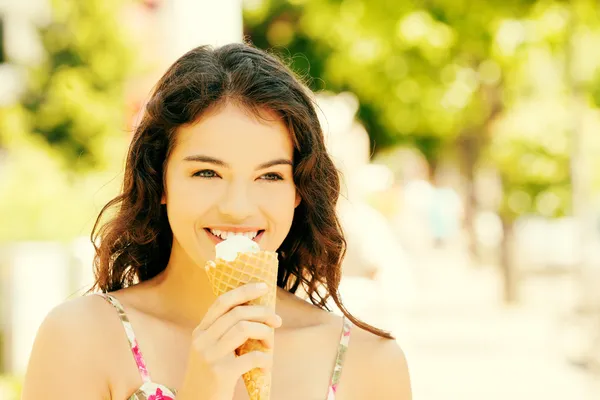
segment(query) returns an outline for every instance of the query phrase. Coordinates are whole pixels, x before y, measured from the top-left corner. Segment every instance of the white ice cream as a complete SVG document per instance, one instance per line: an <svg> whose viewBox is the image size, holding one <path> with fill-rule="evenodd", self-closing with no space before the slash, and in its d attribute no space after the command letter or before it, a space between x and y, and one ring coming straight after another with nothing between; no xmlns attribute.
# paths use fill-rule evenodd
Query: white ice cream
<svg viewBox="0 0 600 400"><path fill-rule="evenodd" d="M237 257L238 253L251 252L257 252L261 250L257 243L245 236L241 235L229 236L226 240L225 240L217 244L215 248L216 252L216 257L228 261L234 261Z"/></svg>

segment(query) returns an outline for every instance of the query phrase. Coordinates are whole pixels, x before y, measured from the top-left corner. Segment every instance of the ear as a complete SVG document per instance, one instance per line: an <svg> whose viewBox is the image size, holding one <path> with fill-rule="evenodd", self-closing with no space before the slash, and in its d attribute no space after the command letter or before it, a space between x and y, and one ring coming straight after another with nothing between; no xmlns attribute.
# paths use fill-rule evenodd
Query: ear
<svg viewBox="0 0 600 400"><path fill-rule="evenodd" d="M159 204L163 205L166 205L166 198L164 194L161 197L161 203Z"/></svg>
<svg viewBox="0 0 600 400"><path fill-rule="evenodd" d="M301 201L301 199L300 195L296 192L295 204L294 208L296 208L300 205Z"/></svg>

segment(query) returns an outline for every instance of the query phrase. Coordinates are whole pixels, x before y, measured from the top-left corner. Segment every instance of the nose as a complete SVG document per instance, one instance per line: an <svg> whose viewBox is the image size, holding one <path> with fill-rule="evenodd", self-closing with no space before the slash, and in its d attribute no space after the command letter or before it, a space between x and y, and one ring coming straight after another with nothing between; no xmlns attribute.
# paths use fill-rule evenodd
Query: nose
<svg viewBox="0 0 600 400"><path fill-rule="evenodd" d="M218 206L219 212L234 223L237 222L241 222L247 219L255 212L256 206L249 189L248 185L242 182L232 182L228 187L223 196L220 200Z"/></svg>

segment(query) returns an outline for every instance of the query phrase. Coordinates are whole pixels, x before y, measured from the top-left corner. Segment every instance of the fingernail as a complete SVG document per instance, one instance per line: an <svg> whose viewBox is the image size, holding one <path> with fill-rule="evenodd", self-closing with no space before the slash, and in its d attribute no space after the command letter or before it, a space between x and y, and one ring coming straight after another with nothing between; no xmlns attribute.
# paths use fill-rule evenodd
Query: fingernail
<svg viewBox="0 0 600 400"><path fill-rule="evenodd" d="M266 287L268 287L266 283L262 282L256 285L259 290L264 290L268 288Z"/></svg>

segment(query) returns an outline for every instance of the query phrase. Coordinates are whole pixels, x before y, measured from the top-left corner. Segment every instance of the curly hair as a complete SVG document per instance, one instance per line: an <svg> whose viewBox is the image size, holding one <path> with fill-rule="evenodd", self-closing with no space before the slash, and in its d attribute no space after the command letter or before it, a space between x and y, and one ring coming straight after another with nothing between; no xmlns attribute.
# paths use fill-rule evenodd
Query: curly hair
<svg viewBox="0 0 600 400"><path fill-rule="evenodd" d="M232 44L217 48L200 46L183 55L166 72L154 89L141 121L135 131L128 150L121 193L102 208L90 236L95 248L94 266L95 282L92 290L111 292L153 278L165 269L170 256L173 236L161 198L165 184L166 163L175 144L177 128L195 121L205 112L233 101L258 116L263 108L278 114L290 132L294 148L293 178L301 201L295 212L289 233L278 250L279 259L278 286L294 294L301 284L313 305L328 311L327 301L330 297L343 313L356 325L382 337L393 338L390 334L365 323L351 315L342 303L338 290L341 277L341 263L345 253L346 243L336 212L336 205L340 192L340 176L326 150L323 134L310 91L279 59L248 44ZM106 222L101 222L110 209L115 209Z"/></svg>

